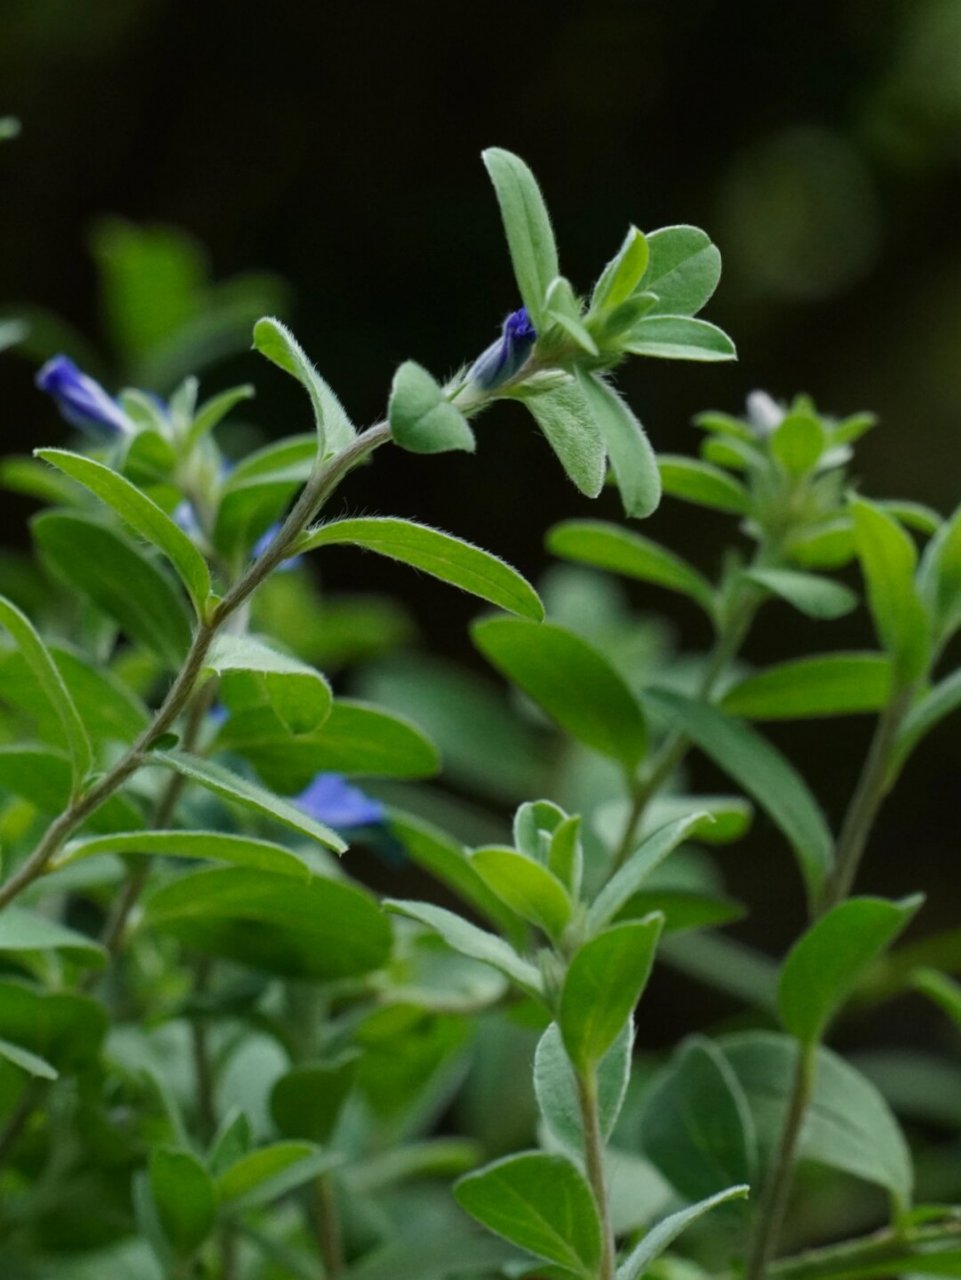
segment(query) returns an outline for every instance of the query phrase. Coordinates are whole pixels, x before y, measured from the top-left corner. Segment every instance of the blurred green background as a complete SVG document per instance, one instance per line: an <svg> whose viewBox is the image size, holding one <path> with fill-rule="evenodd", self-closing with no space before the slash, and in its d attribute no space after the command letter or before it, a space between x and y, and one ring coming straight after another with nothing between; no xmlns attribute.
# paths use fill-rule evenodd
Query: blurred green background
<svg viewBox="0 0 961 1280"><path fill-rule="evenodd" d="M516 300L493 195L478 158L491 143L519 151L538 173L556 221L565 273L586 289L632 220L645 229L683 220L704 225L724 253L724 280L707 316L729 330L741 349L736 366L633 362L622 383L659 449L680 453L695 447L689 416L707 406L737 412L754 386L783 398L806 389L826 412L878 411L882 424L860 447L860 473L867 493L921 499L947 512L961 497L961 5L955 0L829 0L815 2L609 0L437 5L429 0L189 3L172 0L4 0L0 8L0 109L23 119L23 137L0 150L0 300L9 314L35 304L61 315L92 343L91 368L111 386L138 366L112 337L95 263L116 245L102 217L184 228L208 249L212 278L225 281L255 269L277 277L251 286L282 312L359 423L381 417L393 367L412 356L441 376L484 348ZM618 515L614 494L592 505L571 489L522 410L503 405L482 420L478 458L381 456L340 501L355 510L416 515L505 554L534 579L544 570L543 529L564 515ZM928 742L883 818L866 882L881 892L907 892L939 875L947 889L957 884L961 738L951 723ZM431 646L479 665L464 635L475 606L380 562L330 557L329 582L405 592ZM749 847L729 857L732 886L762 905L743 935L775 947L800 922L794 871L764 825ZM864 720L773 733L806 768L836 822L870 731ZM205 370L206 391L250 378L259 388L251 418L275 435L308 427L299 389L253 355L235 355ZM51 407L33 390L31 362L12 356L0 362L5 452L67 438ZM816 647L870 645L865 620L816 627L771 606L749 653L758 663ZM644 529L711 569L732 523L668 503ZM639 607L668 611L685 645L702 647L707 638L694 614L659 592L631 591ZM957 923L957 894L934 893L924 927ZM27 500L4 496L5 537L22 543ZM217 296L242 314L250 295ZM706 787L719 784L705 764L695 776Z"/></svg>

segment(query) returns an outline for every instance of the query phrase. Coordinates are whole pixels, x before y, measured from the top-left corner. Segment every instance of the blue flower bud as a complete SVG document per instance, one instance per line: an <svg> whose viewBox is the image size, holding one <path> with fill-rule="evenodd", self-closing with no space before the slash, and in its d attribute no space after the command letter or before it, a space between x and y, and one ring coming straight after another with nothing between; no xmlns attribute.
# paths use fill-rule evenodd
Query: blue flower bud
<svg viewBox="0 0 961 1280"><path fill-rule="evenodd" d="M518 373L528 358L537 336L526 309L522 307L508 316L503 325L501 338L484 351L475 362L468 373L468 380L477 387L486 391L492 390L508 381Z"/></svg>
<svg viewBox="0 0 961 1280"><path fill-rule="evenodd" d="M35 379L37 387L53 396L62 415L68 422L92 435L102 438L111 435L133 433L134 425L119 405L98 382L85 373L67 356L58 355L50 359L39 371Z"/></svg>
<svg viewBox="0 0 961 1280"><path fill-rule="evenodd" d="M339 773L319 773L295 801L300 808L311 817L339 831L368 826L378 826L384 822L385 816L383 806L346 781Z"/></svg>

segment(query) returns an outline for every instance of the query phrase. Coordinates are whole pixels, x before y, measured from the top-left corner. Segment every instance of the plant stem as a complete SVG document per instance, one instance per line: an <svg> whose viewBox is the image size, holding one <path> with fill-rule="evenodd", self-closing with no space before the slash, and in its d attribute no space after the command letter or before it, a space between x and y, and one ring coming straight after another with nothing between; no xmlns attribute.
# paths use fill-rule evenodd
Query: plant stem
<svg viewBox="0 0 961 1280"><path fill-rule="evenodd" d="M190 1020L191 1043L196 1083L197 1109L197 1123L202 1142L206 1145L217 1130L217 1112L215 1094L215 1075L211 1058L206 1021L202 1013L198 1013ZM202 996L208 987L211 965L210 957L201 957L195 966L194 996Z"/></svg>
<svg viewBox="0 0 961 1280"><path fill-rule="evenodd" d="M603 1158L604 1145L599 1122L596 1069L583 1070L575 1069L584 1146L585 1169L595 1200L602 1229L602 1257L598 1280L613 1280L615 1261L615 1242L605 1180Z"/></svg>
<svg viewBox="0 0 961 1280"><path fill-rule="evenodd" d="M649 770L634 788L631 805L620 840L611 861L609 874L613 875L624 863L633 851L644 815L649 804L669 779L690 748L690 739L680 730L672 730L664 739L651 761ZM741 608L735 613L730 624L719 633L698 689L698 697L709 699L723 673L744 642L760 602L760 593L753 588L745 592Z"/></svg>
<svg viewBox="0 0 961 1280"><path fill-rule="evenodd" d="M913 1271L912 1262L926 1255L937 1254L932 1246L949 1245L961 1246L961 1221L955 1221L919 1228L906 1235L897 1229L887 1228L868 1236L803 1252L772 1264L769 1274L773 1280L837 1280L846 1275L885 1277Z"/></svg>
<svg viewBox="0 0 961 1280"><path fill-rule="evenodd" d="M170 728L185 707L201 675L208 651L217 633L289 551L317 511L351 469L391 437L387 423L377 424L355 438L347 447L314 472L269 547L259 556L195 631L186 659L152 720L126 752L89 790L79 796L52 822L36 847L0 887L0 910L42 874L69 836L95 809L117 791L140 767L149 762L149 747Z"/></svg>
<svg viewBox="0 0 961 1280"><path fill-rule="evenodd" d="M861 772L843 821L836 848L835 868L813 912L816 920L846 898L851 891L869 835L883 801L893 782L892 765L898 730L912 700L913 690L909 688L897 692L881 713ZM809 1100L813 1091L817 1049L816 1045L801 1049L784 1123L773 1164L760 1202L754 1235L750 1247L746 1280L764 1280L778 1242L792 1182L798 1140Z"/></svg>
<svg viewBox="0 0 961 1280"><path fill-rule="evenodd" d="M343 1243L333 1185L329 1175L321 1175L314 1182L314 1198L312 1219L316 1238L327 1280L335 1280L343 1274L344 1266Z"/></svg>
<svg viewBox="0 0 961 1280"><path fill-rule="evenodd" d="M817 1046L799 1046L794 1078L784 1123L774 1161L759 1204L756 1229L749 1248L745 1276L747 1280L763 1280L777 1245L791 1188L798 1142L806 1111L814 1086Z"/></svg>
<svg viewBox="0 0 961 1280"><path fill-rule="evenodd" d="M912 700L913 688L899 692L887 705L879 718L865 762L843 822L837 845L834 872L825 886L818 914L822 914L846 898L851 892L870 832L885 797L893 784L892 759L899 729Z"/></svg>

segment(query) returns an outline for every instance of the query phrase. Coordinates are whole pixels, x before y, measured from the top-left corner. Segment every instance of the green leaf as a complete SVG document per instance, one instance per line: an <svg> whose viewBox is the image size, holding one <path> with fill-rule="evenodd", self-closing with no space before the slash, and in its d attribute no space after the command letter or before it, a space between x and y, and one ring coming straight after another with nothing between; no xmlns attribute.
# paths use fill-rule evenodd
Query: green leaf
<svg viewBox="0 0 961 1280"><path fill-rule="evenodd" d="M667 1067L656 1078L645 1095L640 1131L644 1152L681 1195L690 1200L712 1195L733 1183L750 1183L756 1175L757 1145L751 1113L737 1078L720 1049L704 1037L692 1037L684 1043Z"/></svg>
<svg viewBox="0 0 961 1280"><path fill-rule="evenodd" d="M286 875L250 869L218 868L192 872L160 886L146 901L144 919L148 926L174 935L187 945L210 955L221 956L271 973L330 982L378 970L388 960L391 944L390 928L373 896L355 885L318 876L305 883Z"/></svg>
<svg viewBox="0 0 961 1280"><path fill-rule="evenodd" d="M236 465L224 482L212 534L215 546L228 557L235 557L248 553L255 542L271 525L279 520L292 498L310 477L316 459L317 445L314 435L298 435L271 444L249 454Z"/></svg>
<svg viewBox="0 0 961 1280"><path fill-rule="evenodd" d="M59 1072L47 1061L36 1054L24 1048L5 1039L0 1039L0 1057L20 1068L35 1079L54 1080L58 1078Z"/></svg>
<svg viewBox="0 0 961 1280"><path fill-rule="evenodd" d="M191 623L182 598L167 575L131 541L89 516L48 511L33 518L32 529L42 560L58 580L92 601L100 610L117 621L126 634L158 655L167 666L179 670L190 642Z"/></svg>
<svg viewBox="0 0 961 1280"><path fill-rule="evenodd" d="M335 1166L342 1158L335 1152L319 1150L313 1143L300 1141L283 1141L246 1154L218 1176L216 1184L220 1200L225 1209L239 1213L268 1204L307 1182L311 1181Z"/></svg>
<svg viewBox="0 0 961 1280"><path fill-rule="evenodd" d="M212 397L201 405L193 417L186 434L185 445L188 451L193 449L207 435L229 414L236 405L252 398L255 394L255 388L249 384L242 384L224 391Z"/></svg>
<svg viewBox="0 0 961 1280"><path fill-rule="evenodd" d="M637 287L658 295L657 311L673 316L695 315L713 295L720 277L721 265L720 253L705 232L693 226L677 225L654 231L647 236L650 257L648 269Z"/></svg>
<svg viewBox="0 0 961 1280"><path fill-rule="evenodd" d="M529 168L518 156L499 148L489 148L481 154L496 192L519 293L536 330L540 331L543 325L546 294L551 282L560 274L556 246L547 210L537 183Z"/></svg>
<svg viewBox="0 0 961 1280"><path fill-rule="evenodd" d="M312 405L317 431L317 450L319 456L338 452L346 447L355 438L356 432L342 405L327 383L319 374L289 329L275 317L265 317L256 322L253 333L254 345L259 352L297 380L306 390Z"/></svg>
<svg viewBox="0 0 961 1280"><path fill-rule="evenodd" d="M596 1275L602 1251L601 1227L592 1192L582 1174L566 1157L532 1152L509 1156L457 1181L453 1192L460 1206L491 1230L537 1256L571 1269L585 1278Z"/></svg>
<svg viewBox="0 0 961 1280"><path fill-rule="evenodd" d="M706 703L691 700L673 692L651 689L646 695L652 704L687 735L752 797L772 818L788 839L797 856L809 897L815 900L833 863L833 840L820 808L800 775L774 747L746 725L730 719Z"/></svg>
<svg viewBox="0 0 961 1280"><path fill-rule="evenodd" d="M220 733L218 746L240 753L255 766L268 785L285 792L303 789L318 771L332 771L351 776L374 776L418 779L436 773L440 762L435 748L420 730L405 718L352 700L337 699L321 729L292 737L269 708L232 715Z"/></svg>
<svg viewBox="0 0 961 1280"><path fill-rule="evenodd" d="M541 864L511 848L492 846L476 850L470 857L470 864L488 887L512 910L541 929L555 942L559 942L572 915L572 902L564 886L551 871Z"/></svg>
<svg viewBox="0 0 961 1280"><path fill-rule="evenodd" d="M851 898L837 905L808 929L795 944L784 961L778 987L778 1006L783 1026L807 1046L822 1039L828 1023L844 1003L868 967L889 945L911 920L923 901L921 895L897 902L868 897Z"/></svg>
<svg viewBox="0 0 961 1280"><path fill-rule="evenodd" d="M637 288L647 270L650 258L650 252L647 240L637 227L631 226L621 247L613 259L606 265L595 286L591 300L591 310L612 310L627 299Z"/></svg>
<svg viewBox="0 0 961 1280"><path fill-rule="evenodd" d="M760 585L788 602L801 612L812 618L829 620L839 618L852 611L858 603L856 594L843 585L815 575L788 570L758 568L745 570L744 577Z"/></svg>
<svg viewBox="0 0 961 1280"><path fill-rule="evenodd" d="M713 591L707 580L678 556L634 531L601 521L591 520L568 520L552 527L546 538L546 548L554 554L578 563L583 563L659 585L689 595L710 613L713 607Z"/></svg>
<svg viewBox="0 0 961 1280"><path fill-rule="evenodd" d="M50 866L51 872L59 870L83 859L107 853L194 859L206 859L306 879L312 874L311 867L295 852L279 844L251 837L212 831L176 831L138 831L105 835L70 842Z"/></svg>
<svg viewBox="0 0 961 1280"><path fill-rule="evenodd" d="M44 813L58 815L69 806L72 789L72 769L67 755L53 749L0 746L0 787L26 799ZM121 830L140 825L143 816L135 803L122 793L115 793L93 811L88 821L93 830Z"/></svg>
<svg viewBox="0 0 961 1280"><path fill-rule="evenodd" d="M856 555L853 522L848 515L830 517L803 528L788 539L786 549L791 559L804 568L829 570L843 567L852 561Z"/></svg>
<svg viewBox="0 0 961 1280"><path fill-rule="evenodd" d="M938 682L913 705L904 720L898 734L899 757L902 762L920 741L934 726L961 706L961 670L957 670Z"/></svg>
<svg viewBox="0 0 961 1280"><path fill-rule="evenodd" d="M462 844L435 826L414 815L392 808L388 811L390 832L400 841L411 860L453 891L467 904L508 937L517 930L518 922L515 916L485 884L466 856Z"/></svg>
<svg viewBox="0 0 961 1280"><path fill-rule="evenodd" d="M4 351L24 340L29 332L29 328L24 322L8 319L0 320L0 352ZM12 136L16 136L16 132L10 133L10 128L12 121L10 117L0 117L0 143Z"/></svg>
<svg viewBox="0 0 961 1280"><path fill-rule="evenodd" d="M577 951L570 962L561 992L558 1019L565 1046L573 1064L580 1071L592 1069L611 1047L641 996L652 968L655 951L663 923L663 916L655 913L642 920L620 923L598 934Z"/></svg>
<svg viewBox="0 0 961 1280"><path fill-rule="evenodd" d="M819 419L807 412L789 412L782 420L770 437L769 446L771 455L790 476L798 478L813 470L827 447L827 435Z"/></svg>
<svg viewBox="0 0 961 1280"><path fill-rule="evenodd" d="M937 639L942 641L952 634L961 623L961 506L942 524L926 547L922 556L917 581L919 593L929 612Z"/></svg>
<svg viewBox="0 0 961 1280"><path fill-rule="evenodd" d="M658 464L664 493L704 507L740 515L748 513L750 498L745 486L722 469L702 460L671 454L658 454Z"/></svg>
<svg viewBox="0 0 961 1280"><path fill-rule="evenodd" d="M641 1280L652 1264L689 1225L719 1205L748 1196L750 1188L746 1185L736 1185L728 1188L699 1202L676 1212L658 1223L648 1231L640 1242L617 1270L616 1280Z"/></svg>
<svg viewBox="0 0 961 1280"><path fill-rule="evenodd" d="M607 924L637 891L652 872L694 831L704 823L709 814L702 810L668 823L648 836L603 887L589 909L587 921L589 930L595 931Z"/></svg>
<svg viewBox="0 0 961 1280"><path fill-rule="evenodd" d="M55 1074L72 1074L86 1070L100 1055L109 1020L103 1005L90 997L67 992L47 992L15 980L0 981L0 1035L5 1041L49 1064Z"/></svg>
<svg viewBox="0 0 961 1280"><path fill-rule="evenodd" d="M540 1111L552 1134L569 1149L578 1155L582 1154L584 1142L576 1077L564 1047L562 1036L557 1023L551 1023L538 1043L534 1064L534 1085ZM597 1099L600 1131L605 1142L610 1138L625 1098L630 1076L634 1030L632 1018L628 1018L614 1042L597 1066Z"/></svg>
<svg viewBox="0 0 961 1280"><path fill-rule="evenodd" d="M638 420L624 400L602 379L578 367L575 375L591 415L599 429L607 451L626 515L636 518L648 517L657 508L661 494L660 477L654 452Z"/></svg>
<svg viewBox="0 0 961 1280"><path fill-rule="evenodd" d="M594 498L601 492L606 474L606 450L603 437L583 390L576 379L568 378L563 383L548 390L524 394L522 401L534 418L571 481L586 496Z"/></svg>
<svg viewBox="0 0 961 1280"><path fill-rule="evenodd" d="M583 870L583 850L580 837L582 824L580 815L567 817L556 827L551 836L546 861L547 867L569 891L572 898L577 899L580 893Z"/></svg>
<svg viewBox="0 0 961 1280"><path fill-rule="evenodd" d="M895 687L908 686L926 671L930 651L930 624L913 578L917 557L913 542L895 520L874 505L862 499L853 499L850 505L854 521L855 539L866 583L868 600L880 644L893 658Z"/></svg>
<svg viewBox="0 0 961 1280"><path fill-rule="evenodd" d="M721 702L722 709L729 714L756 720L795 719L854 714L880 710L888 703L891 685L891 663L885 655L872 653L833 653L804 658L775 665L743 679L727 692Z"/></svg>
<svg viewBox="0 0 961 1280"><path fill-rule="evenodd" d="M162 1145L151 1152L149 1168L150 1190L163 1232L177 1255L183 1258L189 1257L200 1247L214 1226L217 1208L217 1196L212 1179L198 1159L188 1151Z"/></svg>
<svg viewBox="0 0 961 1280"><path fill-rule="evenodd" d="M13 637L30 669L60 721L73 763L74 785L79 785L92 766L92 752L86 729L61 673L32 623L22 611L4 597L0 596L0 623Z"/></svg>
<svg viewBox="0 0 961 1280"><path fill-rule="evenodd" d="M539 624L518 619L494 618L475 623L472 629L473 640L488 659L546 711L565 732L633 771L647 750L647 733L640 707L623 678L600 652L569 630L552 623Z"/></svg>
<svg viewBox="0 0 961 1280"><path fill-rule="evenodd" d="M547 317L562 328L582 350L593 356L597 356L599 352L597 344L583 322L581 306L576 297L569 281L563 277L558 277L553 280L548 288L545 301Z"/></svg>
<svg viewBox="0 0 961 1280"><path fill-rule="evenodd" d="M475 451L475 439L467 420L448 398L443 389L425 368L413 361L405 361L396 371L392 384L388 408L388 418L393 438L400 447L415 453L430 454L452 450Z"/></svg>
<svg viewBox="0 0 961 1280"><path fill-rule="evenodd" d="M350 1050L329 1061L299 1063L274 1083L270 1095L270 1111L277 1128L285 1137L300 1139L319 1144L327 1143L333 1132L342 1108L353 1085L356 1073L358 1053Z"/></svg>
<svg viewBox="0 0 961 1280"><path fill-rule="evenodd" d="M504 561L464 540L436 529L403 519L387 517L362 517L334 521L309 531L297 542L296 551L306 551L329 545L352 545L373 551L419 569L510 612L536 620L543 618L543 607L534 589L520 574Z"/></svg>
<svg viewBox="0 0 961 1280"><path fill-rule="evenodd" d="M799 1158L840 1170L889 1190L904 1207L911 1199L912 1175L910 1153L893 1114L874 1084L828 1049L818 1048L816 1056L815 1084L799 1140ZM750 1031L722 1037L717 1043L737 1075L754 1119L763 1169L769 1168L780 1140L792 1087L799 1046L787 1035L763 1031Z"/></svg>
<svg viewBox="0 0 961 1280"><path fill-rule="evenodd" d="M737 358L735 345L724 331L706 321L680 316L662 314L646 316L639 321L619 340L624 349L635 355L661 358L710 362L732 360Z"/></svg>
<svg viewBox="0 0 961 1280"><path fill-rule="evenodd" d="M296 734L309 732L320 727L329 715L333 701L331 689L323 675L307 664L279 651L251 636L220 635L216 638L205 661L205 670L225 678L222 690L223 701L232 709L258 704L264 697L285 727Z"/></svg>
<svg viewBox="0 0 961 1280"><path fill-rule="evenodd" d="M951 979L946 975L934 969L924 968L914 971L911 980L912 986L937 1004L960 1031L961 1029L961 985Z"/></svg>
<svg viewBox="0 0 961 1280"><path fill-rule="evenodd" d="M383 905L386 910L414 919L440 935L453 950L492 966L505 974L524 990L538 998L543 997L543 981L537 969L522 958L502 939L479 928L446 909L425 903L387 899Z"/></svg>
<svg viewBox="0 0 961 1280"><path fill-rule="evenodd" d="M680 818L701 815L692 833L699 842L707 844L727 844L742 838L750 826L753 814L753 805L740 795L694 795L672 794L655 797L647 807L641 830L644 837L651 836L660 828ZM621 811L620 820L626 820L627 810L626 804Z"/></svg>
<svg viewBox="0 0 961 1280"><path fill-rule="evenodd" d="M348 846L334 831L313 819L300 809L218 764L180 751L155 751L150 758L151 762L175 771L217 795L265 817L287 826L338 853L344 852Z"/></svg>
<svg viewBox="0 0 961 1280"><path fill-rule="evenodd" d="M26 908L13 905L5 907L0 917L0 952L61 951L67 952L77 963L100 969L106 962L106 952L100 944L86 935Z"/></svg>
<svg viewBox="0 0 961 1280"><path fill-rule="evenodd" d="M204 558L193 542L155 502L117 472L91 458L59 449L38 449L35 454L82 484L107 505L133 530L165 555L179 574L193 602L198 616L204 618L211 589L210 571Z"/></svg>

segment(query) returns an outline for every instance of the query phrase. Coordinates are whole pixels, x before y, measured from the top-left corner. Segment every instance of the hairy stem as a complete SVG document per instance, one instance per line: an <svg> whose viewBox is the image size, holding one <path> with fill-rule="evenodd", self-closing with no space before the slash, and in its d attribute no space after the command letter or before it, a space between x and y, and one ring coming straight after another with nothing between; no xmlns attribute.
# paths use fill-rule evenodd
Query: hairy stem
<svg viewBox="0 0 961 1280"><path fill-rule="evenodd" d="M827 882L814 914L817 919L845 899L851 891L869 835L884 799L893 782L892 766L898 730L910 705L913 691L909 689L897 692L881 713L861 772L843 821L836 848L834 872ZM798 1138L813 1088L817 1052L815 1046L801 1052L775 1157L760 1203L754 1236L751 1243L746 1280L764 1280L777 1244L792 1183Z"/></svg>
<svg viewBox="0 0 961 1280"><path fill-rule="evenodd" d="M952 1255L961 1247L961 1221L955 1220L902 1233L898 1229L886 1228L868 1236L805 1251L792 1257L782 1259L772 1264L769 1273L773 1280L839 1280L843 1276L855 1274L865 1280L869 1277L882 1277L914 1271L913 1263L926 1256L937 1257L938 1246L953 1246Z"/></svg>
<svg viewBox="0 0 961 1280"><path fill-rule="evenodd" d="M798 1143L807 1107L813 1090L816 1064L816 1046L799 1047L794 1078L781 1136L771 1169L759 1204L756 1228L749 1248L745 1275L747 1280L764 1280L779 1239L791 1188Z"/></svg>
<svg viewBox="0 0 961 1280"><path fill-rule="evenodd" d="M671 730L664 739L651 761L647 773L634 787L630 809L610 866L611 875L621 867L633 851L647 807L675 771L690 747L690 740L681 730ZM710 698L718 682L744 642L760 602L760 594L753 588L744 595L742 606L735 614L730 624L719 633L698 690L698 696L703 699Z"/></svg>
<svg viewBox="0 0 961 1280"><path fill-rule="evenodd" d="M603 1155L604 1145L600 1129L598 1106L596 1070L592 1069L582 1072L575 1069L584 1146L585 1168L597 1207L602 1229L603 1252L598 1280L613 1280L615 1267L615 1243L604 1173Z"/></svg>
<svg viewBox="0 0 961 1280"><path fill-rule="evenodd" d="M387 423L380 423L359 435L348 446L313 473L270 546L250 566L213 611L210 618L199 623L183 665L149 725L125 753L89 790L79 796L50 824L38 845L0 887L0 910L42 874L70 835L95 809L117 791L149 758L149 746L171 727L185 707L201 675L210 646L221 628L286 555L315 514L350 470L391 437Z"/></svg>
<svg viewBox="0 0 961 1280"><path fill-rule="evenodd" d="M885 708L878 720L866 760L844 819L837 845L834 871L825 887L819 914L829 910L847 897L851 892L869 835L882 803L893 783L892 764L897 735L912 699L913 688L898 693Z"/></svg>

